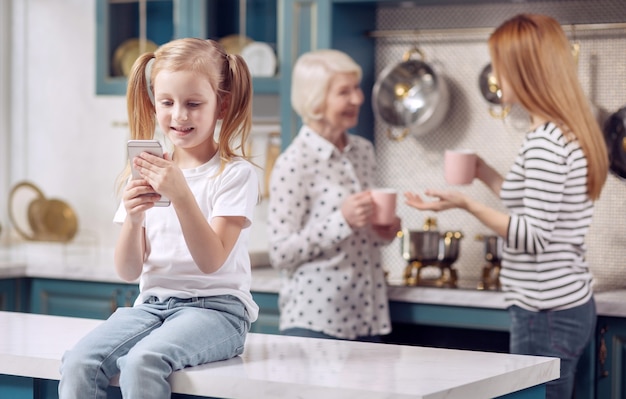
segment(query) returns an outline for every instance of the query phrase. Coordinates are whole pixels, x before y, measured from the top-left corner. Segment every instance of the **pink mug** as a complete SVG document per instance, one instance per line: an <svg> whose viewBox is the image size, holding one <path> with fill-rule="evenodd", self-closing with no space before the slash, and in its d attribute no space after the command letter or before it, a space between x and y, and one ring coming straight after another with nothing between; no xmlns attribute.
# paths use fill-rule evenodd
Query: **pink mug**
<svg viewBox="0 0 626 399"><path fill-rule="evenodd" d="M397 191L390 188L379 188L371 190L371 194L374 205L374 211L372 217L372 224L382 226L391 225L395 218L396 213Z"/></svg>
<svg viewBox="0 0 626 399"><path fill-rule="evenodd" d="M466 185L472 183L476 173L477 156L475 152L471 150L446 150L444 157L444 176L447 183L453 185Z"/></svg>

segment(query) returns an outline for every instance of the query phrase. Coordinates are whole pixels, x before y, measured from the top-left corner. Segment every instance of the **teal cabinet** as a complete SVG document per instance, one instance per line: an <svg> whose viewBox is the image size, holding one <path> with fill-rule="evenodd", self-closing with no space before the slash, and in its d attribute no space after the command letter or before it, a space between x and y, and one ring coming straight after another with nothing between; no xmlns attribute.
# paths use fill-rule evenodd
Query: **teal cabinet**
<svg viewBox="0 0 626 399"><path fill-rule="evenodd" d="M132 306L139 292L138 286L133 284L125 284L36 278L31 281L30 293L31 313L100 319L106 319L119 307L127 307ZM279 312L277 294L253 292L253 297L260 308L259 316L256 322L252 324L251 332L259 333L278 334ZM4 292L0 284L0 295Z"/></svg>
<svg viewBox="0 0 626 399"><path fill-rule="evenodd" d="M8 279L4 280L0 280L0 310L5 311L14 311L16 304L15 281L14 279Z"/></svg>
<svg viewBox="0 0 626 399"><path fill-rule="evenodd" d="M252 325L250 331L254 333L276 334L280 334L279 327L279 317L280 315L278 305L278 294L266 293L252 292L253 298L260 308L258 318Z"/></svg>
<svg viewBox="0 0 626 399"><path fill-rule="evenodd" d="M31 313L99 319L106 319L120 306L132 306L139 292L138 285L67 280L42 279L38 278L32 280L31 289Z"/></svg>
<svg viewBox="0 0 626 399"><path fill-rule="evenodd" d="M393 333L385 338L387 343L455 348L459 349L501 352L507 352L509 318L507 310L425 304L390 301L390 310L393 327ZM137 285L132 284L34 278L0 279L0 307L4 310L29 310L34 313L86 318L105 319L119 306L132 306L139 291ZM583 355L578 366L575 394L576 399L626 399L626 318L599 316L597 334ZM253 297L260 308L259 317L250 330L255 333L279 334L279 322L278 293L253 292Z"/></svg>
<svg viewBox="0 0 626 399"><path fill-rule="evenodd" d="M229 35L243 33L254 41L261 41L277 47L277 0L248 0L242 1L222 0L96 0L96 95L125 95L127 81L125 73L138 54L144 51L154 51L154 45L158 46L173 39L187 37L209 38L217 40ZM254 78L253 84L255 93L277 94L279 82L278 77ZM146 42L138 39L145 38Z"/></svg>
<svg viewBox="0 0 626 399"><path fill-rule="evenodd" d="M596 375L596 398L626 399L626 318L604 317L598 318Z"/></svg>
<svg viewBox="0 0 626 399"><path fill-rule="evenodd" d="M27 311L28 307L27 286L27 280L23 278L12 278L8 279L0 279L0 311Z"/></svg>

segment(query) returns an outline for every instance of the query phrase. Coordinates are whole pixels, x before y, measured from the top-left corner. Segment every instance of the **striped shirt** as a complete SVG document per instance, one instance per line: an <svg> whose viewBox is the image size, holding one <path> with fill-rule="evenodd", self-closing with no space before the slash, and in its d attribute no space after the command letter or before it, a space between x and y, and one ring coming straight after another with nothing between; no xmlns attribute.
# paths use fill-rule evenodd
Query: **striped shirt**
<svg viewBox="0 0 626 399"><path fill-rule="evenodd" d="M531 311L548 310L562 310L580 305L589 300L592 294L592 278L585 256L586 251L585 238L592 220L593 204L587 194L587 161L577 141L567 141L560 129L554 123L548 123L527 134L513 166L504 180L500 194L503 204L510 210L510 220L502 258L501 281L507 302Z"/></svg>

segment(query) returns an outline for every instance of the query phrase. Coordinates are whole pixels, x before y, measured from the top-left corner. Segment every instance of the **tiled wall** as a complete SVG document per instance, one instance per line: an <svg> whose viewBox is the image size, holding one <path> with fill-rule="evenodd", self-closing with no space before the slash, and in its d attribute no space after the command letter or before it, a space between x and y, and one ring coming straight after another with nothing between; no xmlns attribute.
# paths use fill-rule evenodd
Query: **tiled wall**
<svg viewBox="0 0 626 399"><path fill-rule="evenodd" d="M400 35L376 39L377 74L388 65L400 62L403 52L416 45L425 53L426 61L432 64L445 79L450 91L450 107L444 122L439 128L424 136L410 136L401 142L386 138L386 126L377 120L375 130L379 167L379 183L396 188L402 192L446 187L443 177L442 153L448 148L472 148L504 175L508 171L523 137L527 119L522 110L516 108L505 121L492 118L478 88L478 76L489 60L486 43L488 32L459 33L458 28L495 27L508 18L520 12L544 13L553 16L570 32L573 25L576 38L569 33L570 39L580 41L579 73L582 84L591 101L606 114L626 106L626 29L598 30L585 30L575 27L590 24L626 22L626 8L622 0L603 0L599 1L564 1L477 5L469 6L398 7L380 8L377 17L377 31L424 30L418 35ZM626 183L611 175L596 206L594 220L588 239L588 257L596 282L596 291L626 287ZM434 215L408 208L400 197L398 211L406 228L421 229L425 216L437 216L440 230L461 230L463 234L460 259L455 263L462 287L475 287L480 278L481 268L484 263L482 242L474 240L477 234L492 234L465 211L454 210ZM399 280L405 264L400 254L400 244L397 240L384 250L384 259L392 280ZM479 182L459 190L503 211L498 199Z"/></svg>

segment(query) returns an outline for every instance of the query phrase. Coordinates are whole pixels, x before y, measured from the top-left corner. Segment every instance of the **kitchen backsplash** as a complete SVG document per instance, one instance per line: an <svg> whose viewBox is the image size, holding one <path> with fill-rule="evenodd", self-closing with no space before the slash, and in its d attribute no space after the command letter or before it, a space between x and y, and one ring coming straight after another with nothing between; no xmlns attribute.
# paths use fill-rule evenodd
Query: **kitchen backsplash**
<svg viewBox="0 0 626 399"><path fill-rule="evenodd" d="M580 41L579 74L584 88L593 104L609 113L626 106L626 38L625 30L590 30L576 29L575 25L626 22L626 10L622 0L603 0L594 2L583 1L525 2L506 4L489 4L466 6L399 7L379 8L377 16L377 31L421 30L418 35L399 34L376 39L376 66L378 75L387 65L400 63L404 52L415 46L422 50L426 61L434 66L445 79L450 91L450 107L443 125L428 134L418 137L411 135L401 142L387 138L387 126L377 120L375 134L379 173L379 184L396 188L402 193L406 191L422 192L425 188L446 188L443 178L443 152L449 148L472 148L502 174L506 173L516 154L527 126L527 116L517 107L505 121L490 117L487 102L483 98L478 87L478 78L489 57L486 43L489 29L458 31L463 28L492 28L521 11L550 14L567 28L570 39ZM626 183L611 175L596 206L593 223L588 239L588 257L598 291L626 287ZM477 286L484 263L483 242L475 239L476 234L493 234L465 212L456 210L435 214L408 208L400 194L398 213L407 229L422 229L425 217L436 216L440 230L460 230L463 234L460 256L455 264L459 277L459 286ZM383 256L391 280L400 281L406 264L401 255L400 244L397 240L384 250ZM497 199L479 182L458 189L494 207L504 210Z"/></svg>

